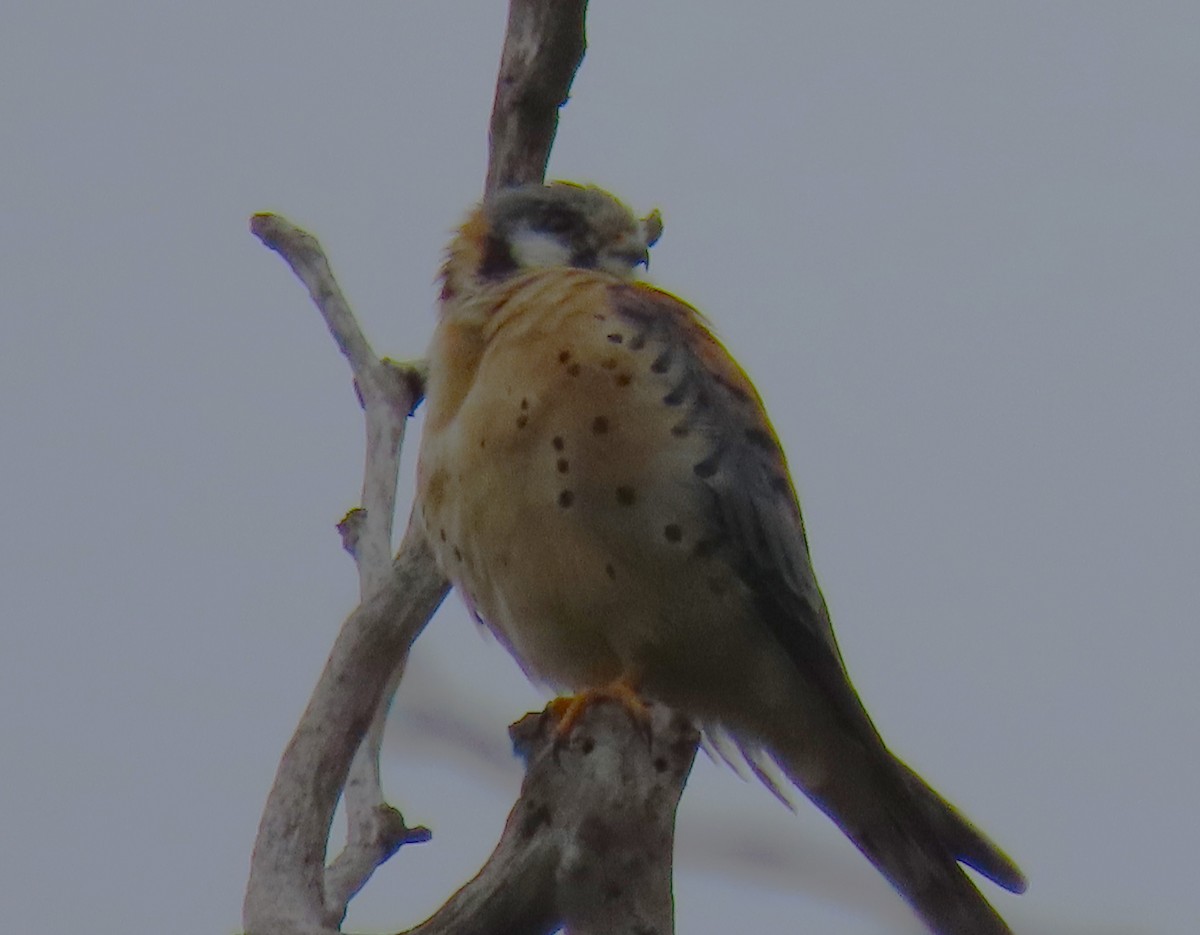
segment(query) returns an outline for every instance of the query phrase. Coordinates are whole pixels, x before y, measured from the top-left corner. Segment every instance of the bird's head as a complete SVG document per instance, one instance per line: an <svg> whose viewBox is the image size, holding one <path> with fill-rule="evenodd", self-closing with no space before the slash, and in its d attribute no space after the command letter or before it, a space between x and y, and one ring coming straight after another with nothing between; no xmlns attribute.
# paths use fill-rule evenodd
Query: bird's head
<svg viewBox="0 0 1200 935"><path fill-rule="evenodd" d="M662 232L661 216L655 211L640 220L616 198L601 189L562 182L529 185L500 190L483 201L469 216L450 245L444 275L449 293L494 284L534 269L568 267L601 271L625 279L633 279L638 265L648 265L648 251Z"/></svg>

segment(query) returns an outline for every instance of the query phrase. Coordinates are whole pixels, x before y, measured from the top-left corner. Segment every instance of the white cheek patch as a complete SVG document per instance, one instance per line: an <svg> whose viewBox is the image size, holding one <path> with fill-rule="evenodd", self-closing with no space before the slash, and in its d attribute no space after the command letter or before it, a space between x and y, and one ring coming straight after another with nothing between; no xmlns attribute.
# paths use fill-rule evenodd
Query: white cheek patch
<svg viewBox="0 0 1200 935"><path fill-rule="evenodd" d="M599 256L597 265L602 270L612 275L625 279L634 279L637 263L631 263L628 256L603 254Z"/></svg>
<svg viewBox="0 0 1200 935"><path fill-rule="evenodd" d="M529 268L565 267L570 265L571 253L564 243L547 233L525 229L516 233L511 241L511 253L520 268Z"/></svg>

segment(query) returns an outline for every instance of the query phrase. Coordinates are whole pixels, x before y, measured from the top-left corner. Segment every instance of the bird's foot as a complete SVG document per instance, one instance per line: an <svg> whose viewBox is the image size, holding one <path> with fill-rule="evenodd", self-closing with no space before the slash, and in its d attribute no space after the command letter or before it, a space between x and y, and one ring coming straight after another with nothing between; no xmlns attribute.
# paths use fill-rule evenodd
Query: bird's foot
<svg viewBox="0 0 1200 935"><path fill-rule="evenodd" d="M600 702L613 702L623 708L639 728L649 735L651 720L649 708L630 681L620 678L605 686L586 690L574 695L557 697L549 703L549 711L558 720L554 730L557 745L568 741L573 730L588 708Z"/></svg>

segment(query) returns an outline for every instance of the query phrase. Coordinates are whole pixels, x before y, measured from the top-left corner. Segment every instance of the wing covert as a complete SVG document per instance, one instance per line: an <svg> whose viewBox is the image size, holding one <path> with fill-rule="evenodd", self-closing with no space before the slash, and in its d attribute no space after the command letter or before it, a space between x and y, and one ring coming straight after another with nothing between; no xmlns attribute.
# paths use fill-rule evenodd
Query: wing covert
<svg viewBox="0 0 1200 935"><path fill-rule="evenodd" d="M699 548L726 561L753 594L758 616L807 679L820 686L840 716L859 736L879 737L848 679L812 566L801 512L782 451L754 386L722 345L714 337L699 312L665 292L640 284L612 286L609 300L615 312L634 332L634 339L656 354L652 368L665 377L663 403L679 408L683 424L708 441L708 454L693 465L694 474L711 500L708 531Z"/></svg>

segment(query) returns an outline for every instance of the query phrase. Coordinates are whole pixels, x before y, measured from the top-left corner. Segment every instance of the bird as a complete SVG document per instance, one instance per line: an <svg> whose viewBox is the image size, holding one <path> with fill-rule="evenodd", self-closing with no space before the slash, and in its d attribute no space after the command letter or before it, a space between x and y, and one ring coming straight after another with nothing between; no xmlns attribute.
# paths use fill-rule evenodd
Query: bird
<svg viewBox="0 0 1200 935"><path fill-rule="evenodd" d="M516 186L491 193L471 210L447 247L436 325L428 354L427 409L417 466L417 515L441 568L477 619L493 632L535 683L575 696L657 701L690 717L709 737L731 739L760 776L772 765L845 832L936 935L1003 935L1011 931L961 867L965 864L1008 891L1024 892L1027 880L1008 856L887 748L849 679L813 568L800 506L784 453L756 389L697 309L638 277L663 226L657 211L640 219L616 197L597 187L557 182Z"/></svg>

